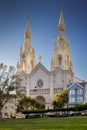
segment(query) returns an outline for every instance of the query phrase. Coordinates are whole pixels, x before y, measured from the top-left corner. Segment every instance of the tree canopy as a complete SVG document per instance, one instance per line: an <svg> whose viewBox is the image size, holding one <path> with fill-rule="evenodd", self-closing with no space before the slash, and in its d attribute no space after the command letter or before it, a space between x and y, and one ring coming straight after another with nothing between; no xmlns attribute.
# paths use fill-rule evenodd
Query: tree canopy
<svg viewBox="0 0 87 130"><path fill-rule="evenodd" d="M66 103L67 105L68 101L68 94L67 90L66 90L62 91L62 92L57 94L54 99L53 104L54 108L61 108L65 106Z"/></svg>
<svg viewBox="0 0 87 130"><path fill-rule="evenodd" d="M16 99L19 95L20 95L18 89L19 89L20 79L18 75L17 76L16 71L14 67L15 66L10 66L8 69L7 66L2 63L0 65L0 113L1 115L1 111L3 107L6 103L6 101L7 103L9 99L13 96L15 96Z"/></svg>
<svg viewBox="0 0 87 130"><path fill-rule="evenodd" d="M19 102L17 107L17 111L20 112L26 110L41 110L45 108L45 105L38 102L34 99L33 98L24 96Z"/></svg>

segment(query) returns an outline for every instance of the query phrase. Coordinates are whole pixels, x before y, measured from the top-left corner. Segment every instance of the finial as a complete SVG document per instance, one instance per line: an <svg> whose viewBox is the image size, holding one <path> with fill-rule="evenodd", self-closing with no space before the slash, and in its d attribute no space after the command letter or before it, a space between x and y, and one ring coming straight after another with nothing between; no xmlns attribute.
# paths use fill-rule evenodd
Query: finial
<svg viewBox="0 0 87 130"><path fill-rule="evenodd" d="M30 32L29 20L29 16L27 16L26 21L26 31L24 32Z"/></svg>
<svg viewBox="0 0 87 130"><path fill-rule="evenodd" d="M61 4L60 9L60 16L63 16L62 9L63 11L63 6Z"/></svg>
<svg viewBox="0 0 87 130"><path fill-rule="evenodd" d="M61 12L63 8L63 7L61 4L60 9Z"/></svg>
<svg viewBox="0 0 87 130"><path fill-rule="evenodd" d="M26 24L29 24L29 16L27 16L26 20Z"/></svg>
<svg viewBox="0 0 87 130"><path fill-rule="evenodd" d="M41 63L42 58L41 54L38 58L39 59L39 63Z"/></svg>
<svg viewBox="0 0 87 130"><path fill-rule="evenodd" d="M62 5L60 8L60 16L58 26L58 28L63 29L65 29L65 24L63 15L62 10Z"/></svg>

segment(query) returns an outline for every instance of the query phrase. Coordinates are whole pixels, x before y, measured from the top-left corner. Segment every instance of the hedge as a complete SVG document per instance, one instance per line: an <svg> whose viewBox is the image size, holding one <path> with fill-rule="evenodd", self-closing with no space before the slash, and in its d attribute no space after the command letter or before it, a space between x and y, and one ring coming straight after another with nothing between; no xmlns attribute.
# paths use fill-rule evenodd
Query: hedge
<svg viewBox="0 0 87 130"><path fill-rule="evenodd" d="M54 112L64 112L68 111L66 112L73 111L80 111L87 110L87 105L80 105L70 108L64 108L54 109L40 110L30 110L22 111L23 114L28 114L37 113L41 113Z"/></svg>

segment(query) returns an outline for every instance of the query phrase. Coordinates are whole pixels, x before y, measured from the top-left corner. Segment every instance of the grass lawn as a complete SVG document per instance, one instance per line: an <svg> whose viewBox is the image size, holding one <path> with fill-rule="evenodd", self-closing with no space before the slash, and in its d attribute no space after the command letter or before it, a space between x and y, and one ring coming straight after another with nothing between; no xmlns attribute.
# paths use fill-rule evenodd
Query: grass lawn
<svg viewBox="0 0 87 130"><path fill-rule="evenodd" d="M0 119L0 130L48 130L46 129L53 130L87 130L87 117L67 117L63 118L62 117L58 118L39 118L35 119L37 118L33 119Z"/></svg>

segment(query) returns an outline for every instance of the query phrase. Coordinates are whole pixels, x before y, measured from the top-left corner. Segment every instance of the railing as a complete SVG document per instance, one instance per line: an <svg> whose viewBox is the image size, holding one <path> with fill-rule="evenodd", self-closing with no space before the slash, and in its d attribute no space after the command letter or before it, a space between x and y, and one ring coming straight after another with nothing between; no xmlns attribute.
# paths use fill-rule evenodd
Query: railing
<svg viewBox="0 0 87 130"><path fill-rule="evenodd" d="M50 93L50 89L34 89L30 90L30 93L31 95L36 94L49 94ZM64 88L54 88L53 91L54 93L58 93L64 90L62 89Z"/></svg>
<svg viewBox="0 0 87 130"><path fill-rule="evenodd" d="M30 94L32 95L35 94L49 94L50 93L50 89L34 89L30 90Z"/></svg>
<svg viewBox="0 0 87 130"><path fill-rule="evenodd" d="M58 93L64 90L62 89L64 88L54 88L54 93Z"/></svg>

